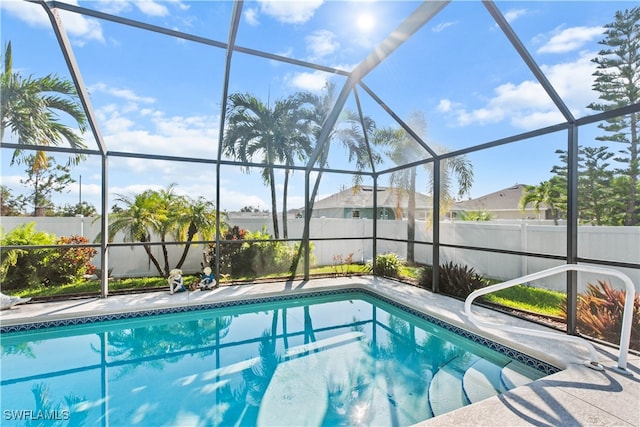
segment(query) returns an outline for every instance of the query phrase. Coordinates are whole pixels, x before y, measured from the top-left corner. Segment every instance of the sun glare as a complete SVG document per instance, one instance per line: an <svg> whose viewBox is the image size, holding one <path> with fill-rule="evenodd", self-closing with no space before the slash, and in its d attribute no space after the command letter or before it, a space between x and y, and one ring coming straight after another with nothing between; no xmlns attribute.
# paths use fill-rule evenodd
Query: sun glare
<svg viewBox="0 0 640 427"><path fill-rule="evenodd" d="M375 24L375 21L372 15L368 14L362 14L360 15L359 15L356 21L357 27L362 31L367 31L372 30Z"/></svg>

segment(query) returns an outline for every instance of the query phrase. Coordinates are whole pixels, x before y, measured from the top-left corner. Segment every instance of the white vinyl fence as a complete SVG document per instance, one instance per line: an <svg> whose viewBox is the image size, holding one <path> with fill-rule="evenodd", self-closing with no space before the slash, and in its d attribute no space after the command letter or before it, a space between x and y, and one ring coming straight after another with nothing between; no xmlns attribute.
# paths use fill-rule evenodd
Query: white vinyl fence
<svg viewBox="0 0 640 427"><path fill-rule="evenodd" d="M529 252L563 256L566 250L566 228L548 223L528 223L516 221L468 222L462 221L440 222L440 242L444 244ZM310 235L313 243L313 255L318 265L332 265L337 257L345 258L351 253L355 262L365 262L373 258L373 240L361 237L373 235L373 220L360 219L312 218ZM547 259L442 247L440 258L440 264L450 261L471 266L481 275L501 280L508 280L562 264L562 261ZM579 257L633 263L640 263L640 227L605 227L583 226L578 229ZM6 233L22 223L36 222L36 229L60 236L83 235L93 242L100 231L100 223L91 218L72 217L1 217L1 224ZM109 265L113 277L137 277L157 274L142 247L110 248ZM407 239L407 221L379 220L377 224L378 237ZM271 217L232 218L227 223L252 231L265 230L272 234ZM181 269L187 274L199 272L203 256L203 245L192 245L187 260ZM393 252L406 259L407 243L377 240L377 254ZM432 265L431 244L415 244L415 261ZM299 239L302 235L304 219L288 219L288 238ZM562 277L555 276L534 284L556 290L565 290L565 283ZM610 279L616 288L622 286L615 278L593 277L586 273L580 273L578 277L581 291L588 282L596 284L599 279ZM416 241L432 241L431 232L422 220L416 223ZM632 279L637 289L640 289L640 269L620 269ZM169 246L170 261L175 264L184 250L182 246ZM161 246L152 246L153 253L162 265L163 259ZM100 266L100 254L92 261L95 266ZM335 238L336 240L319 241L313 238ZM116 236L115 242L122 242L122 236Z"/></svg>

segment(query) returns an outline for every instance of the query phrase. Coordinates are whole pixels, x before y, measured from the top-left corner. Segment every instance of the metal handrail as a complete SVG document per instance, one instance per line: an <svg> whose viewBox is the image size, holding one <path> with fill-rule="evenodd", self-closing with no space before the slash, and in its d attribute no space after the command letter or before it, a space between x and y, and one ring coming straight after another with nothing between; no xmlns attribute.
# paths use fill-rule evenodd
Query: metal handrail
<svg viewBox="0 0 640 427"><path fill-rule="evenodd" d="M471 306L474 300L480 296L534 280L569 271L579 271L600 274L606 274L620 278L625 283L626 293L621 331L620 350L617 369L623 373L628 374L627 363L630 340L634 300L635 290L633 283L627 275L617 270L607 268L573 264L566 264L521 277L474 291L465 299L465 313L471 322L476 326L520 333L536 336L548 337L564 341L577 343L586 346L589 350L591 360L585 363L589 367L599 370L603 369L598 360L598 355L593 345L585 339L571 335L560 335L553 333L506 325L498 325L480 320L472 313Z"/></svg>

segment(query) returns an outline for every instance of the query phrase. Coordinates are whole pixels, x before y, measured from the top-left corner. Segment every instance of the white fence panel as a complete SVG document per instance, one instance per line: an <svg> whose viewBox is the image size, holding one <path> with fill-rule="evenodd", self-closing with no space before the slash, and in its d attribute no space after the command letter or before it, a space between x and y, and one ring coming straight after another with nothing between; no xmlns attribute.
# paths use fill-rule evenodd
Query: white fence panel
<svg viewBox="0 0 640 427"><path fill-rule="evenodd" d="M440 224L441 242L472 247L491 247L509 250L564 255L566 248L566 227L545 224L541 225L506 221L480 222L445 221ZM332 265L335 257L353 255L354 262L365 262L373 258L373 243L371 239L359 239L373 234L373 220L362 219L313 218L311 222L311 234L314 247L313 254L318 265ZM579 257L636 263L640 260L640 227L606 227L580 226L578 232ZM478 273L499 280L508 280L559 265L561 261L530 257L523 257L478 251L442 248L440 260L473 266ZM69 217L1 217L1 225L7 232L24 223L36 222L36 229L60 236L83 235L93 242L100 231L100 224L92 218ZM156 270L150 263L142 247L111 248L109 255L109 264L114 277L131 277L156 275ZM271 217L254 218L230 218L227 223L252 231L265 230L272 234ZM376 223L381 235L395 236L399 239L406 239L406 221L381 220ZM183 268L184 273L195 273L200 271L200 264L203 260L203 245L193 245ZM377 249L379 254L393 252L406 259L407 243L378 240ZM415 258L417 262L432 264L431 244L415 244ZM288 219L288 238L301 239L304 226L304 219ZM559 275L541 280L535 285L563 291L566 283ZM423 221L416 221L416 241L431 241L431 232ZM604 279L585 273L578 274L581 291L587 282L596 284L598 279ZM640 269L621 268L633 281L640 289ZM169 246L170 261L176 263L182 253L182 246ZM160 246L153 246L152 250L157 259L164 262ZM313 240L314 236L332 237L337 240ZM98 255L92 262L99 267L101 261ZM613 286L623 286L613 278ZM122 236L116 236L115 242L122 242ZM355 240L338 240L342 238L355 238Z"/></svg>

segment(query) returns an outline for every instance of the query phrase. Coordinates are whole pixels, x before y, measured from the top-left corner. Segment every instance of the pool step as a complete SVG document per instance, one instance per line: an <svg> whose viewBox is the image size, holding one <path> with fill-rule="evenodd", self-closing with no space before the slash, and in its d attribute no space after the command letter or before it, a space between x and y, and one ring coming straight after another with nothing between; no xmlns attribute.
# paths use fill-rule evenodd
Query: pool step
<svg viewBox="0 0 640 427"><path fill-rule="evenodd" d="M513 388L530 383L536 376L537 371L522 365L510 362L503 366L476 356L455 358L439 369L434 376L429 387L429 403L435 416L454 410L466 405L480 401L507 391Z"/></svg>
<svg viewBox="0 0 640 427"><path fill-rule="evenodd" d="M468 368L472 366L479 359L476 355L469 357L456 357L440 368L434 375L429 387L429 401L434 417L451 411L457 409L470 403L464 391L463 384L464 375Z"/></svg>
<svg viewBox="0 0 640 427"><path fill-rule="evenodd" d="M464 391L469 401L472 403L491 397L508 390L503 383L502 378L503 367L493 363L484 359L479 359L464 373L463 380Z"/></svg>
<svg viewBox="0 0 640 427"><path fill-rule="evenodd" d="M543 374L533 368L523 365L510 362L502 369L501 378L502 383L507 390L510 390L517 387L528 384L537 379L541 378Z"/></svg>

